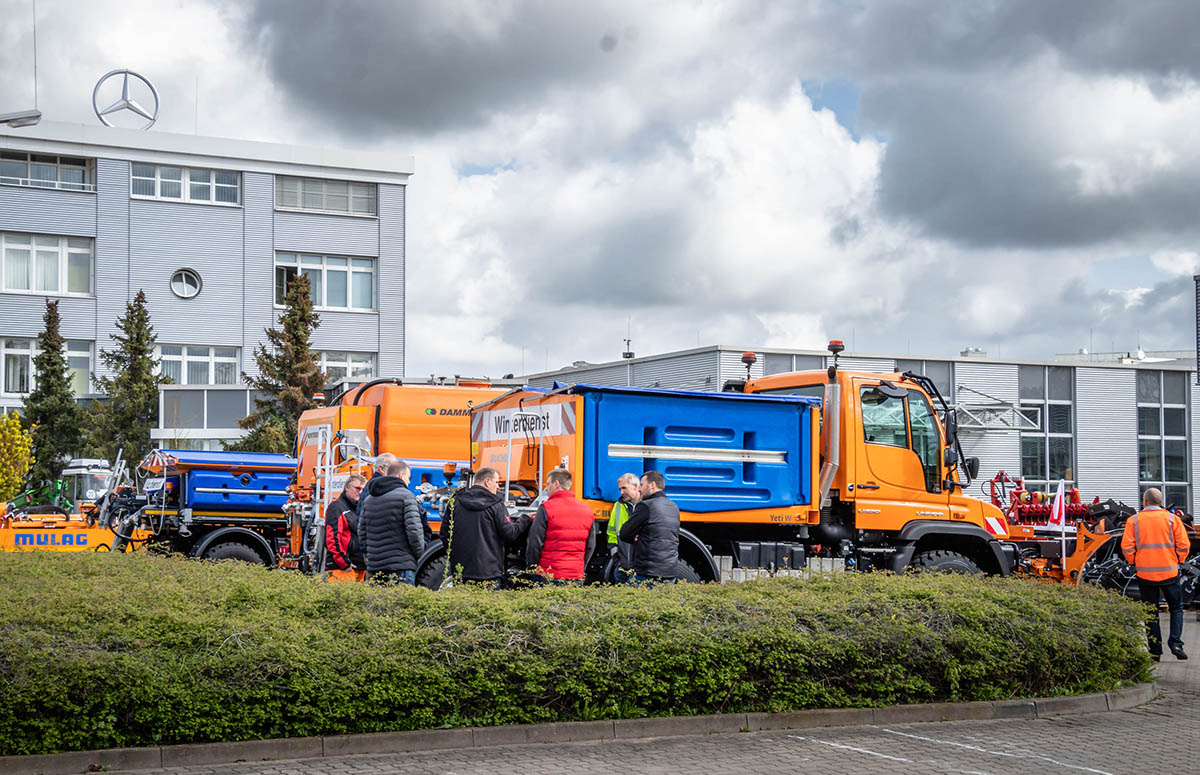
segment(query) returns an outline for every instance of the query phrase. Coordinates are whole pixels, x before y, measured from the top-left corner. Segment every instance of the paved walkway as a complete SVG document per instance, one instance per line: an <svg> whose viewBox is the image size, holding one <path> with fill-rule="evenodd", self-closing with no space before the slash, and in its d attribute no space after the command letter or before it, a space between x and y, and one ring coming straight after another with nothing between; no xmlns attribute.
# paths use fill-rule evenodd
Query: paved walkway
<svg viewBox="0 0 1200 775"><path fill-rule="evenodd" d="M860 775L873 770L891 773L1006 775L1173 773L1192 771L1200 753L1200 628L1190 610L1184 636L1193 653L1193 659L1182 663L1168 655L1157 669L1161 694L1156 700L1135 710L1025 721L968 721L663 738L638 741L500 746L493 748L372 756L361 756L170 769L153 772L186 775L382 775L386 773L445 775L522 775L541 772L550 775L612 775L623 771L652 775L671 773L726 773L774 775L790 772Z"/></svg>

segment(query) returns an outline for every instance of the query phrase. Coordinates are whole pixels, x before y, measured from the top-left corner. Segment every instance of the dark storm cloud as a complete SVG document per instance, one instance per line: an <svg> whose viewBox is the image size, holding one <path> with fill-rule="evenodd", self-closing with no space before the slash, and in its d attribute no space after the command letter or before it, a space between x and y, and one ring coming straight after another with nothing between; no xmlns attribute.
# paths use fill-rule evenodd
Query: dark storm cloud
<svg viewBox="0 0 1200 775"><path fill-rule="evenodd" d="M565 3L530 0L508 3L420 0L398 3L369 0L262 0L245 6L248 49L262 56L274 81L295 100L341 126L347 134L422 132L479 127L496 113L538 106L549 92L579 88L612 77L625 66L632 36L621 32L631 20L618 4Z"/></svg>

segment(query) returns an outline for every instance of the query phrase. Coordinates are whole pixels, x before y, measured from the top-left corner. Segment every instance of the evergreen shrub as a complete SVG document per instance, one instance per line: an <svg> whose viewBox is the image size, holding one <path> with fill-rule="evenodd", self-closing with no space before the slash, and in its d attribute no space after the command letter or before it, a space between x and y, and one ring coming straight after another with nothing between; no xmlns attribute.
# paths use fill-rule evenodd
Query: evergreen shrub
<svg viewBox="0 0 1200 775"><path fill-rule="evenodd" d="M937 575L834 574L806 580L778 578L738 584L635 588L549 588L501 593L463 587L439 591L338 584L257 566L146 555L0 553L0 585L6 593L0 625L0 755L133 746L484 725L1016 698L1102 691L1150 678L1141 605L1098 589L1055 586L1026 581Z"/></svg>

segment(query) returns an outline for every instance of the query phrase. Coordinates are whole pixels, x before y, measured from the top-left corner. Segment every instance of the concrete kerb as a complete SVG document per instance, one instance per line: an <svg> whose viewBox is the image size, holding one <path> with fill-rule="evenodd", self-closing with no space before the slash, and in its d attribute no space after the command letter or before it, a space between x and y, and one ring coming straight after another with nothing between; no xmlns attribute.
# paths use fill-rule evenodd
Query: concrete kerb
<svg viewBox="0 0 1200 775"><path fill-rule="evenodd" d="M686 717L667 717L415 731L166 746L26 756L0 757L0 771L8 775L75 775L101 769L109 772L250 761L285 760L371 754L380 754L488 747L502 745L623 740L792 729L968 720L1045 718L1064 715L1127 710L1151 701L1157 694L1156 684L1145 683L1125 689L1105 693L1029 700L986 702L918 704L875 708L820 709L775 713L744 713Z"/></svg>

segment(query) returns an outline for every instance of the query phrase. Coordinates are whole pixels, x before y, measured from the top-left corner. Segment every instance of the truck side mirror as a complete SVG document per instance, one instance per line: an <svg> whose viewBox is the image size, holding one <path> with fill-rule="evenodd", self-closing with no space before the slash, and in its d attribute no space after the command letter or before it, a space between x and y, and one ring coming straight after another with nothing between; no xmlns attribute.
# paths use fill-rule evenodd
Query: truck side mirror
<svg viewBox="0 0 1200 775"><path fill-rule="evenodd" d="M948 446L944 450L944 466L949 469L953 469L958 463L958 457L957 450L953 447Z"/></svg>
<svg viewBox="0 0 1200 775"><path fill-rule="evenodd" d="M957 419L956 412L951 409L946 412L944 416L944 424L948 444L952 444L957 435Z"/></svg>
<svg viewBox="0 0 1200 775"><path fill-rule="evenodd" d="M978 476L980 465L980 457L967 457L964 463L968 476L971 480L975 480Z"/></svg>

